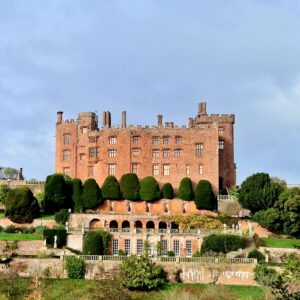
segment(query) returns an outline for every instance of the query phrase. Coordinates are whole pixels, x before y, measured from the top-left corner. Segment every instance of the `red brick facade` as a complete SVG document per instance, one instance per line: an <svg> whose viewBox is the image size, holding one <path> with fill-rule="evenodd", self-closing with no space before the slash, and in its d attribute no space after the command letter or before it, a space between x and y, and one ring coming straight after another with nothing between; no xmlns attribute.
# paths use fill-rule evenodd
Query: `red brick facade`
<svg viewBox="0 0 300 300"><path fill-rule="evenodd" d="M56 129L56 160L55 171L66 173L73 178L77 177L83 180L93 176L100 185L109 174L114 175L119 179L123 174L131 172L137 173L140 179L150 175L154 176L161 185L166 182L170 182L176 190L182 178L188 175L195 185L200 179L206 179L210 181L216 193L220 189L235 185L234 142L233 126L235 119L234 115L208 115L206 111L206 103L200 103L198 113L195 118L189 118L188 126L174 126L174 122L166 122L163 126L161 114L158 118L157 126L126 126L126 112L122 112L122 126L111 126L111 116L109 112L104 112L102 127L98 127L98 116L94 113L79 113L77 120L63 120L62 113L58 111Z"/></svg>

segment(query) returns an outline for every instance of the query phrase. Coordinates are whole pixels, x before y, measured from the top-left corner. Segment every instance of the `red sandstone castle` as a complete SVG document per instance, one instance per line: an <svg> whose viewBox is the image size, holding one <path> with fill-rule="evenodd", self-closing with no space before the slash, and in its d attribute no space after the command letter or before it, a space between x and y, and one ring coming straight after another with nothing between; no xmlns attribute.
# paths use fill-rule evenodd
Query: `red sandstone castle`
<svg viewBox="0 0 300 300"><path fill-rule="evenodd" d="M177 126L172 122L166 122L163 126L163 115L158 115L156 126L140 126L126 125L126 112L122 111L122 126L112 125L110 112L103 112L102 128L99 128L97 114L92 112L80 112L77 120L63 120L63 112L57 112L56 137L56 156L55 171L84 180L92 176L101 186L108 175L114 175L119 179L123 174L131 172L136 173L140 179L150 175L154 176L161 185L169 181L176 190L182 178L188 176L195 184L201 179L208 179L216 192L235 185L234 140L234 133L233 126L236 118L231 114L214 114L208 115L206 111L206 102L200 103L196 118L189 118L187 126Z"/></svg>

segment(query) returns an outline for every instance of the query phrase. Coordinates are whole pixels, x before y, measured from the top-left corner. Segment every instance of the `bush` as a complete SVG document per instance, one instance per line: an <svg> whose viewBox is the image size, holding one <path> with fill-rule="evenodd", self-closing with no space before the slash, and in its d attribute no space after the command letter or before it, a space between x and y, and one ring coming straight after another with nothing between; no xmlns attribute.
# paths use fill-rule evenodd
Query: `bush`
<svg viewBox="0 0 300 300"><path fill-rule="evenodd" d="M83 259L75 256L70 256L66 258L66 266L68 277L68 278L73 279L83 279L85 274L85 264Z"/></svg>
<svg viewBox="0 0 300 300"><path fill-rule="evenodd" d="M170 257L175 257L175 255L174 251L170 250L172 251L167 251L167 256Z"/></svg>
<svg viewBox="0 0 300 300"><path fill-rule="evenodd" d="M241 248L243 248L244 244L244 239L237 235L223 234L216 235L218 234L212 234L203 238L203 242L201 246L201 254L211 251L218 253L223 253L225 254L231 251L235 251Z"/></svg>
<svg viewBox="0 0 300 300"><path fill-rule="evenodd" d="M200 251L196 251L193 255L193 257L201 257L201 255Z"/></svg>
<svg viewBox="0 0 300 300"><path fill-rule="evenodd" d="M74 211L77 213L81 213L83 210L82 191L82 182L80 179L76 178L72 180L72 200L74 204Z"/></svg>
<svg viewBox="0 0 300 300"><path fill-rule="evenodd" d="M151 176L147 176L141 180L140 185L139 193L141 201L142 200L151 201L162 198L161 197L161 192L160 192L158 184L155 178Z"/></svg>
<svg viewBox="0 0 300 300"><path fill-rule="evenodd" d="M194 196L193 191L191 179L187 177L185 177L181 180L179 188L179 198L183 200L193 200Z"/></svg>
<svg viewBox="0 0 300 300"><path fill-rule="evenodd" d="M55 221L60 224L64 224L63 225L68 221L70 213L69 213L67 209L61 209L59 212L55 213Z"/></svg>
<svg viewBox="0 0 300 300"><path fill-rule="evenodd" d="M83 251L82 251L84 255L103 255L103 245L102 236L99 230L96 231L90 231L86 233L85 233L83 241Z"/></svg>
<svg viewBox="0 0 300 300"><path fill-rule="evenodd" d="M5 204L7 197L8 194L10 190L9 186L7 184L3 184L1 185L0 186L0 203Z"/></svg>
<svg viewBox="0 0 300 300"><path fill-rule="evenodd" d="M122 198L124 198L130 200L138 200L139 198L139 181L137 175L133 173L127 173L122 176L120 180L120 189L122 194Z"/></svg>
<svg viewBox="0 0 300 300"><path fill-rule="evenodd" d="M31 191L28 187L19 187L21 188L16 188L9 191L5 205L5 216L9 218L12 221L18 223L32 223L33 219L38 217L40 213L40 209L37 201L34 197Z"/></svg>
<svg viewBox="0 0 300 300"><path fill-rule="evenodd" d="M281 231L283 226L281 218L281 213L278 209L274 208L270 208L268 209L259 211L254 214L252 218L255 222L259 223L261 226L266 228L271 231L275 231L276 232Z"/></svg>
<svg viewBox="0 0 300 300"><path fill-rule="evenodd" d="M165 183L162 188L163 198L166 199L173 199L174 195L174 193L172 185L169 183Z"/></svg>
<svg viewBox="0 0 300 300"><path fill-rule="evenodd" d="M207 180L200 180L197 185L195 191L195 202L197 209L201 209L212 210L216 208L216 199L212 189L211 183Z"/></svg>
<svg viewBox="0 0 300 300"><path fill-rule="evenodd" d="M254 243L257 249L258 248L263 246L263 241L262 241L257 233L254 233L253 238Z"/></svg>
<svg viewBox="0 0 300 300"><path fill-rule="evenodd" d="M67 234L66 230L62 228L57 228L51 229L45 228L43 234L43 239L46 239L47 246L48 245L54 246L54 240L55 234L57 237L57 247L60 248L64 247L66 244L67 238Z"/></svg>
<svg viewBox="0 0 300 300"><path fill-rule="evenodd" d="M111 175L111 176L106 177L101 189L102 193L102 197L105 199L120 199L121 197L120 187L116 177Z"/></svg>
<svg viewBox="0 0 300 300"><path fill-rule="evenodd" d="M120 249L118 251L118 256L126 256L126 252L124 250Z"/></svg>
<svg viewBox="0 0 300 300"><path fill-rule="evenodd" d="M160 288L166 281L166 274L163 268L154 264L149 256L130 256L128 259L124 260L120 268L120 279L123 285L129 289L146 290L151 290Z"/></svg>
<svg viewBox="0 0 300 300"><path fill-rule="evenodd" d="M265 260L265 256L258 250L256 249L254 249L248 253L248 258L256 258L258 262L264 261Z"/></svg>
<svg viewBox="0 0 300 300"><path fill-rule="evenodd" d="M85 181L83 188L82 198L83 202L83 207L86 209L91 209L96 207L100 205L103 201L101 194L101 191L96 181L92 178L90 178Z"/></svg>

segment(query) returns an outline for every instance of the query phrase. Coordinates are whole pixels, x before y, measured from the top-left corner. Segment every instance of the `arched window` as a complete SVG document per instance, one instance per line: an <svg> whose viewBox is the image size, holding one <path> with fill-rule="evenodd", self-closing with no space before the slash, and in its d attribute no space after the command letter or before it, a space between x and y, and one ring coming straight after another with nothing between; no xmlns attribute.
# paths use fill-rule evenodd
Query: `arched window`
<svg viewBox="0 0 300 300"><path fill-rule="evenodd" d="M112 220L109 225L109 231L112 232L118 232L118 222L114 220Z"/></svg>
<svg viewBox="0 0 300 300"><path fill-rule="evenodd" d="M122 222L122 232L130 232L130 225L129 221L126 220Z"/></svg>

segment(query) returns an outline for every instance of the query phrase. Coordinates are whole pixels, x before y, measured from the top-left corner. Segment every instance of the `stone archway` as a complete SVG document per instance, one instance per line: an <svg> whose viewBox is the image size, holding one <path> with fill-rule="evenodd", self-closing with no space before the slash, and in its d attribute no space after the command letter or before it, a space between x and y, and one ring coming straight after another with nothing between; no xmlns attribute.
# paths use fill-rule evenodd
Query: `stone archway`
<svg viewBox="0 0 300 300"><path fill-rule="evenodd" d="M89 228L92 229L98 229L102 228L101 221L98 219L92 219L89 224Z"/></svg>

